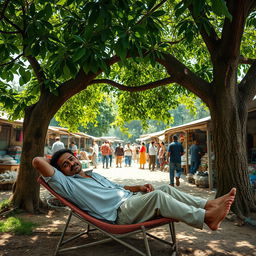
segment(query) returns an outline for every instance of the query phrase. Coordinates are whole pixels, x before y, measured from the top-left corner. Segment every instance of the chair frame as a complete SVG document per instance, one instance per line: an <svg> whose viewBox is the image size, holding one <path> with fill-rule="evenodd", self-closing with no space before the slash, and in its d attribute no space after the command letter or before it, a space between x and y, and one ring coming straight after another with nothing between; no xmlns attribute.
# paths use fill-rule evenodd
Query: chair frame
<svg viewBox="0 0 256 256"><path fill-rule="evenodd" d="M126 225L110 224L97 219L89 215L85 212L80 209L76 206L68 201L57 193L44 181L42 177L38 177L38 182L66 206L70 208L70 212L64 228L62 232L53 256L59 255L57 254L66 252L82 248L86 248L97 245L105 243L113 240L119 243L143 256L151 256L151 251L149 245L149 241L148 236L170 246L170 255L174 256L178 254L177 242L176 238L175 225L176 220L168 218L161 218L155 219L140 223ZM61 247L66 244L86 234L89 238L89 233L94 231L98 231L107 236L108 237L97 241L86 243L82 245L63 248ZM86 223L86 227L85 231L79 233L65 240L64 239L70 223L72 217L75 217L82 221ZM171 237L171 241L169 242L147 232L148 230L165 225L168 224ZM139 233L142 233L145 247L145 250L143 251L137 248L131 244L121 239L127 237L132 236Z"/></svg>

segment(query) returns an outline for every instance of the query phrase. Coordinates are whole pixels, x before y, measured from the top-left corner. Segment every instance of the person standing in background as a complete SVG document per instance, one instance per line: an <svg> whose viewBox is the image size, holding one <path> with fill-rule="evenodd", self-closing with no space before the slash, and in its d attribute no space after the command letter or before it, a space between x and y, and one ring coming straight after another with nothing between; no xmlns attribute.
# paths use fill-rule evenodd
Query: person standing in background
<svg viewBox="0 0 256 256"><path fill-rule="evenodd" d="M149 155L149 170L150 170L154 171L156 162L157 148L155 147L155 143L153 140L149 145L148 153Z"/></svg>
<svg viewBox="0 0 256 256"><path fill-rule="evenodd" d="M125 166L129 166L130 168L131 164L132 154L132 150L130 146L130 142L129 144L128 142L124 149L125 165Z"/></svg>
<svg viewBox="0 0 256 256"><path fill-rule="evenodd" d="M160 168L161 172L164 168L165 161L166 159L165 160L166 154L166 150L165 143L163 142L161 142L159 151L158 155L160 166Z"/></svg>
<svg viewBox="0 0 256 256"><path fill-rule="evenodd" d="M146 147L144 142L142 142L141 147L139 151L139 157L140 169L144 169L145 168L146 160Z"/></svg>
<svg viewBox="0 0 256 256"><path fill-rule="evenodd" d="M189 154L191 155L191 162L190 173L195 174L199 167L201 163L202 150L201 149L198 144L198 141L196 140L194 140L192 145L189 150Z"/></svg>
<svg viewBox="0 0 256 256"><path fill-rule="evenodd" d="M132 159L135 164L136 162L136 148L137 148L136 144L133 144L132 147Z"/></svg>
<svg viewBox="0 0 256 256"><path fill-rule="evenodd" d="M138 164L139 163L140 155L140 148L137 144L136 147L136 163Z"/></svg>
<svg viewBox="0 0 256 256"><path fill-rule="evenodd" d="M124 154L124 150L121 144L122 143L119 143L115 150L116 163L116 167L120 167L121 169L122 165L122 161Z"/></svg>
<svg viewBox="0 0 256 256"><path fill-rule="evenodd" d="M176 186L178 186L180 185L180 181L179 181L181 174L182 170L181 165L181 157L184 153L184 150L182 145L178 142L178 138L177 135L174 135L173 138L173 142L169 145L168 150L169 165L170 177L170 185L173 186L174 186L174 173L176 169Z"/></svg>
<svg viewBox="0 0 256 256"><path fill-rule="evenodd" d="M74 142L72 140L70 149L73 153L75 157L76 156L77 158L78 149Z"/></svg>
<svg viewBox="0 0 256 256"><path fill-rule="evenodd" d="M112 167L112 163L114 151L114 149L111 141L109 144L110 148L109 163L110 167Z"/></svg>
<svg viewBox="0 0 256 256"><path fill-rule="evenodd" d="M131 166L132 160L132 149L130 145L130 143L127 143L124 148L124 158L125 166Z"/></svg>
<svg viewBox="0 0 256 256"><path fill-rule="evenodd" d="M109 163L110 147L108 143L108 141L105 141L101 147L102 160L103 164L103 168L105 168L105 163L106 165L107 170L109 167L108 168Z"/></svg>
<svg viewBox="0 0 256 256"><path fill-rule="evenodd" d="M97 169L97 163L99 151L99 147L97 143L95 142L97 141L93 141L92 152L92 157L91 161L92 159L92 163L95 169L96 167Z"/></svg>
<svg viewBox="0 0 256 256"><path fill-rule="evenodd" d="M161 147L159 142L157 142L156 145L156 151L157 149L156 156L156 168L159 169L160 169L159 153L159 151Z"/></svg>
<svg viewBox="0 0 256 256"><path fill-rule="evenodd" d="M56 137L55 140L55 141L52 146L52 154L53 154L61 149L64 149L65 148L64 143L60 141L60 137Z"/></svg>

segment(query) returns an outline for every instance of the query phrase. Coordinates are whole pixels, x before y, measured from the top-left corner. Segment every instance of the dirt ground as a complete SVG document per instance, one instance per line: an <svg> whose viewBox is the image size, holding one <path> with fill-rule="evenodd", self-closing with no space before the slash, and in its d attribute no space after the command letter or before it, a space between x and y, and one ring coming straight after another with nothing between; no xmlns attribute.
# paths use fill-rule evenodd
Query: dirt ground
<svg viewBox="0 0 256 256"><path fill-rule="evenodd" d="M177 236L179 255L188 255L203 256L207 255L214 256L231 255L240 256L244 255L249 256L256 256L256 228L248 225L239 225L237 221L232 219L230 214L230 220L225 219L218 231L211 231L206 227L202 230L195 229L185 224L181 223L175 224ZM30 255L40 256L53 255L56 246L61 232L68 214L68 210L64 208L56 208L39 215L24 214L18 215L24 219L38 224L32 235L28 236L24 235L20 236L7 233L0 235L0 256L32 256ZM118 169L114 168L106 170L99 169L96 171L116 182L129 185L151 183L155 186L168 183L169 178L168 173L158 171L150 172L147 170L141 170L134 168L126 168ZM78 256L82 255L93 256L99 255L110 256L120 255L129 256L139 255L127 248L113 241L108 243L89 248L78 249L71 252L63 253L63 255ZM187 192L207 198L213 198L216 192L203 188L199 188L186 182L184 178L180 187L181 190ZM152 255L164 256L169 254L168 246L161 244L157 241L150 240L150 246ZM83 224L79 220L73 219L72 224L68 234L74 234L82 230ZM164 226L152 231L153 234L156 233L164 239L168 240L169 236L167 226ZM126 240L139 248L143 249L144 245L138 234L135 238L127 238ZM0 192L0 201L8 197L11 192ZM78 245L82 244L86 237L85 235L72 244ZM101 235L96 233L91 236L90 241L95 240ZM41 194L43 198L47 198L47 193L42 189Z"/></svg>

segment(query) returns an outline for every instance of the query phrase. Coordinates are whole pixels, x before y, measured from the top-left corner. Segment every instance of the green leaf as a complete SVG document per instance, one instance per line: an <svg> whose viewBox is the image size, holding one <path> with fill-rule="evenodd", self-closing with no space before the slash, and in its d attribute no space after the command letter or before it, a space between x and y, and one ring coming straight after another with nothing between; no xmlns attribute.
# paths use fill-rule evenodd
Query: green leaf
<svg viewBox="0 0 256 256"><path fill-rule="evenodd" d="M153 17L159 17L165 14L166 12L163 10L159 10L153 13L152 14Z"/></svg>
<svg viewBox="0 0 256 256"><path fill-rule="evenodd" d="M73 3L74 2L76 1L74 0L67 0L67 3L65 4L69 5Z"/></svg>
<svg viewBox="0 0 256 256"><path fill-rule="evenodd" d="M69 78L71 74L70 75L70 70L67 64L65 63L64 67L63 68L63 75L65 78Z"/></svg>
<svg viewBox="0 0 256 256"><path fill-rule="evenodd" d="M99 17L100 19L99 12L98 8L96 8L92 10L88 20L88 24L91 25L95 24L95 22L96 22Z"/></svg>
<svg viewBox="0 0 256 256"><path fill-rule="evenodd" d="M211 25L207 22L203 22L204 29L205 29L208 35L210 35L211 31Z"/></svg>
<svg viewBox="0 0 256 256"><path fill-rule="evenodd" d="M107 74L105 75L109 75L110 73L110 67L105 63L106 62L101 60L99 63L100 68Z"/></svg>
<svg viewBox="0 0 256 256"><path fill-rule="evenodd" d="M120 40L124 49L127 49L129 45L129 39L127 35L124 37L120 38Z"/></svg>
<svg viewBox="0 0 256 256"><path fill-rule="evenodd" d="M21 85L23 85L30 81L31 77L31 73L28 71L26 71L26 69L22 67L19 68L19 73L21 77L20 76L20 81Z"/></svg>
<svg viewBox="0 0 256 256"><path fill-rule="evenodd" d="M62 6L66 4L65 3L68 1L66 0L61 0L57 2L57 4Z"/></svg>
<svg viewBox="0 0 256 256"><path fill-rule="evenodd" d="M19 85L22 86L26 83L25 82L22 76L19 78Z"/></svg>
<svg viewBox="0 0 256 256"><path fill-rule="evenodd" d="M116 47L115 47L117 55L121 58L122 61L124 61L127 54L127 49L123 46L123 42L119 39L117 43L116 42Z"/></svg>
<svg viewBox="0 0 256 256"><path fill-rule="evenodd" d="M178 3L176 10L175 11L175 15L177 18L181 16L185 11L187 8L187 6L181 1L179 5Z"/></svg>
<svg viewBox="0 0 256 256"><path fill-rule="evenodd" d="M186 32L188 25L189 25L187 21L184 21L179 24L178 35L180 35L185 32Z"/></svg>
<svg viewBox="0 0 256 256"><path fill-rule="evenodd" d="M33 56L37 56L38 55L40 51L40 47L38 42L36 42L33 47L32 46L31 52Z"/></svg>
<svg viewBox="0 0 256 256"><path fill-rule="evenodd" d="M198 17L203 9L204 9L205 5L205 0L194 0L193 3L193 11L195 16Z"/></svg>
<svg viewBox="0 0 256 256"><path fill-rule="evenodd" d="M139 32L140 34L144 34L146 31L145 26L141 24L139 25L135 25L133 29L135 31Z"/></svg>
<svg viewBox="0 0 256 256"><path fill-rule="evenodd" d="M147 4L149 10L154 6L155 2L155 0L149 0Z"/></svg>
<svg viewBox="0 0 256 256"><path fill-rule="evenodd" d="M73 37L76 42L85 43L84 39L80 36L76 35L73 36Z"/></svg>
<svg viewBox="0 0 256 256"><path fill-rule="evenodd" d="M213 11L216 15L221 16L223 15L224 16L231 20L232 20L232 17L228 10L227 5L226 7L226 2L223 0L211 0L212 6Z"/></svg>
<svg viewBox="0 0 256 256"><path fill-rule="evenodd" d="M75 52L72 58L74 62L77 62L84 57L86 53L86 49L84 48L78 48Z"/></svg>
<svg viewBox="0 0 256 256"><path fill-rule="evenodd" d="M52 8L50 4L48 4L46 5L44 11L45 9L45 18L48 20L52 15Z"/></svg>
<svg viewBox="0 0 256 256"><path fill-rule="evenodd" d="M44 18L45 18L46 14L46 11L44 10L42 10L38 12L36 16L38 20L40 20Z"/></svg>
<svg viewBox="0 0 256 256"><path fill-rule="evenodd" d="M29 11L31 16L34 16L35 14L35 4L33 2L30 4Z"/></svg>
<svg viewBox="0 0 256 256"><path fill-rule="evenodd" d="M77 74L77 70L76 65L71 61L69 61L66 63L70 71L72 77L74 78Z"/></svg>

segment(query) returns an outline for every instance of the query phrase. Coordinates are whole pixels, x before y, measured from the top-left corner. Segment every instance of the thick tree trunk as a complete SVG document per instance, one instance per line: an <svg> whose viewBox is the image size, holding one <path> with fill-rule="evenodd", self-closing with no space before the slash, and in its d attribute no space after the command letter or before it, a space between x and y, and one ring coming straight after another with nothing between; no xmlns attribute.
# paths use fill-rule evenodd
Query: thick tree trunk
<svg viewBox="0 0 256 256"><path fill-rule="evenodd" d="M32 166L32 159L36 156L42 156L44 148L47 131L50 120L52 117L52 113L46 107L47 104L43 104L40 102L35 105L27 109L25 115L23 126L24 138L22 151L21 158L20 168L15 186L14 187L14 193L12 199L14 206L25 210L32 213L39 209L39 186L37 182L38 173Z"/></svg>
<svg viewBox="0 0 256 256"><path fill-rule="evenodd" d="M83 71L80 72L76 79L70 80L59 87L58 96L51 93L45 88L41 89L41 95L39 100L36 104L31 106L26 109L23 125L23 130L24 136L20 167L16 183L15 183L12 200L15 207L23 209L29 212L34 212L38 210L40 201L39 194L39 184L37 183L38 173L32 166L32 161L35 156L43 156L45 141L49 123L51 119L61 106L71 97L82 90L84 90L89 83L97 74L93 74L85 75Z"/></svg>
<svg viewBox="0 0 256 256"><path fill-rule="evenodd" d="M222 91L222 96L218 98L218 100L210 109L213 126L213 140L216 163L217 175L217 197L226 193L233 187L237 187L237 194L235 202L232 209L239 217L246 216L253 210L255 210L255 203L253 197L253 192L249 182L246 143L247 106L242 102L240 102L229 94L225 96Z"/></svg>

